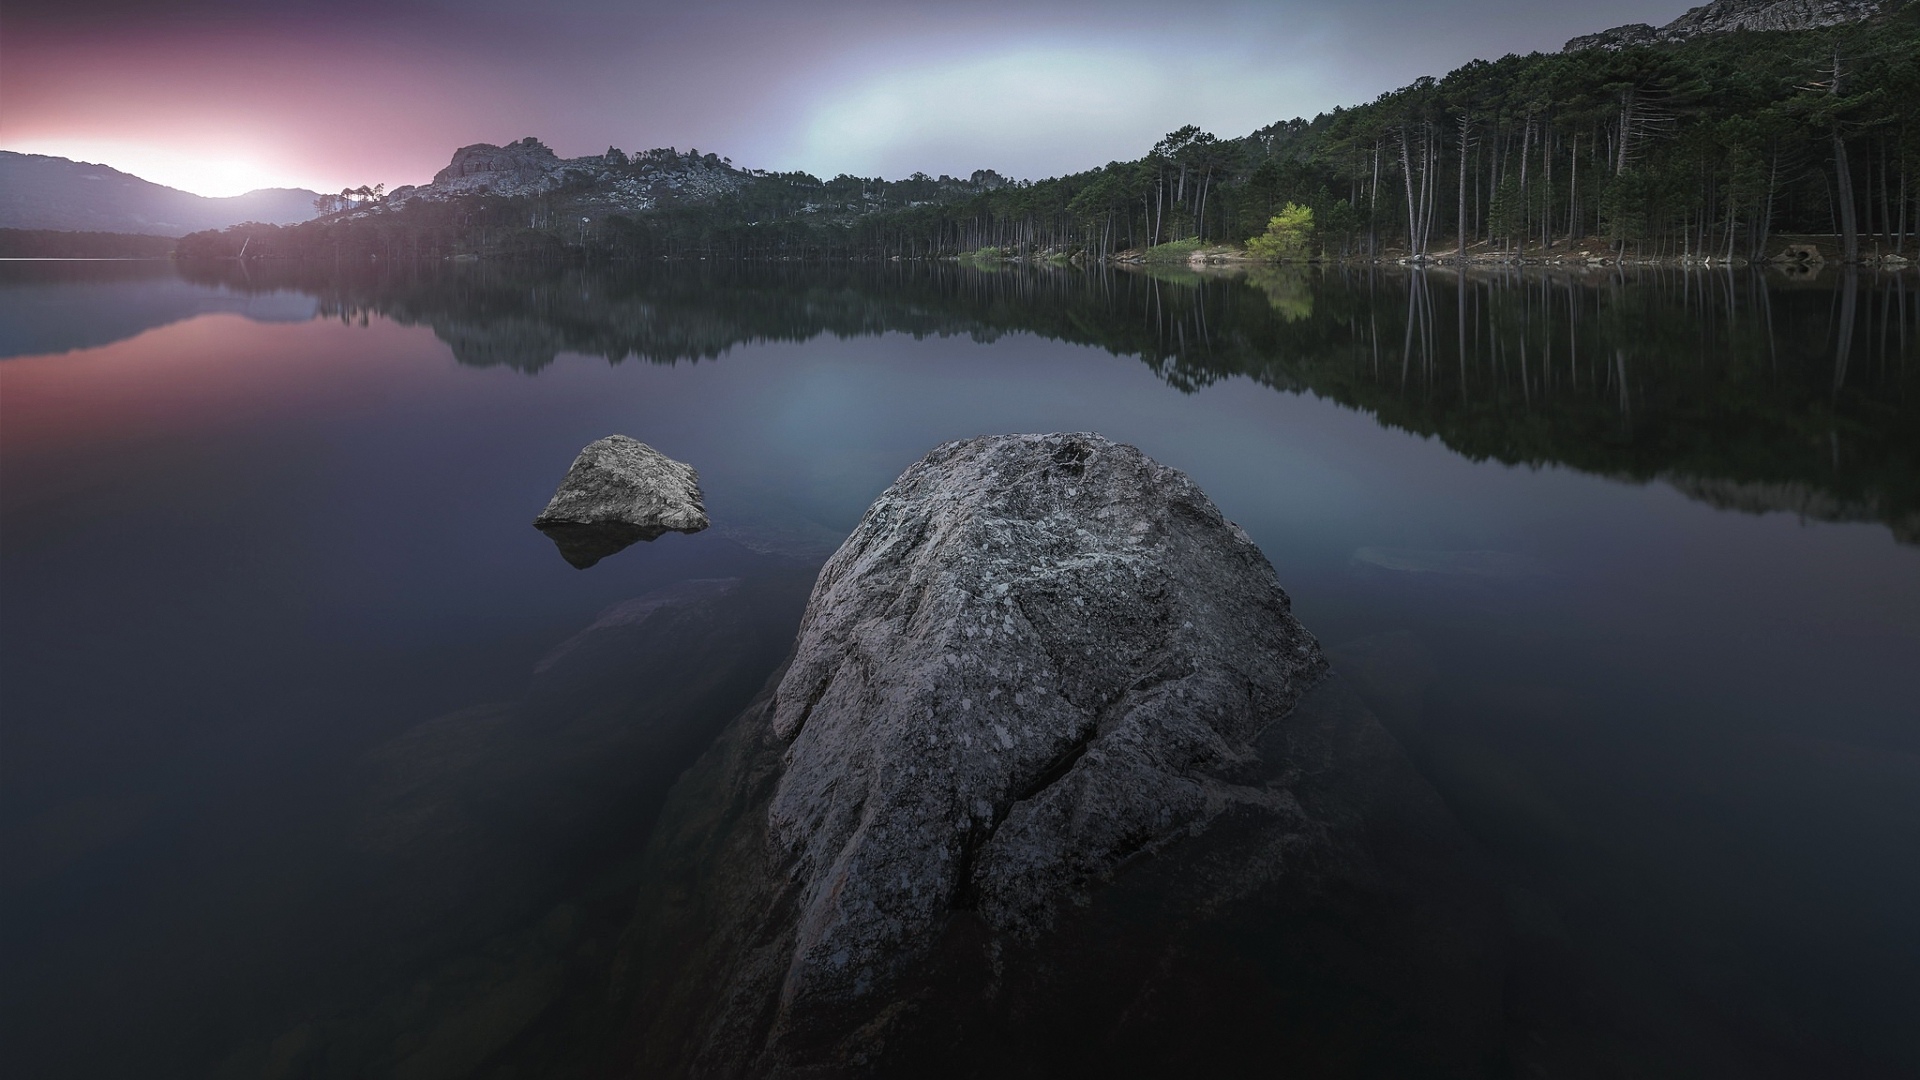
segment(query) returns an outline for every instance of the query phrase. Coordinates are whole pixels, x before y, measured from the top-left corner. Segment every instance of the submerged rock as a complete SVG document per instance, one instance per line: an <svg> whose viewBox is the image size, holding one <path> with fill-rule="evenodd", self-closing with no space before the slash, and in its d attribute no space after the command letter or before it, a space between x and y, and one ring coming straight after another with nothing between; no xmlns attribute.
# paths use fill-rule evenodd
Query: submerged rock
<svg viewBox="0 0 1920 1080"><path fill-rule="evenodd" d="M786 656L810 583L809 575L784 571L750 578L685 581L615 604L537 662L523 696L437 716L382 739L350 766L343 782L315 785L306 843L278 845L247 864L239 884L212 882L196 905L210 914L203 951L211 957L249 957L247 965L223 977L219 965L183 977L197 999L217 1003L229 1018L209 1031L230 1040L224 1067L181 1067L165 1073L251 1080L269 1076L566 1077L610 1075L577 1056L598 1048L565 1025L591 1020L606 987L619 933L631 916L642 845L677 778L751 702ZM560 1026L549 1043L536 1041L549 1023Z"/></svg>
<svg viewBox="0 0 1920 1080"><path fill-rule="evenodd" d="M636 542L653 540L671 530L691 534L709 526L695 470L627 436L612 435L591 443L580 452L546 508L533 523L551 538L568 562L582 570Z"/></svg>
<svg viewBox="0 0 1920 1080"><path fill-rule="evenodd" d="M1406 574L1469 578L1515 579L1551 576L1550 569L1540 561L1520 554L1488 550L1446 550L1376 547L1363 547L1355 550L1352 559L1355 564L1380 570Z"/></svg>
<svg viewBox="0 0 1920 1080"><path fill-rule="evenodd" d="M666 1075L1028 1074L1263 1064L1312 1066L1343 1039L1359 1061L1421 1065L1425 1075L1473 1074L1498 1030L1496 952L1464 843L1444 809L1358 699L1335 684L1302 699L1327 670L1263 554L1186 476L1096 435L995 436L941 446L898 478L820 573L787 672L682 781L655 836L620 993L637 1002L630 1039L644 1071ZM1320 1016L1350 999L1378 1012L1322 1032Z"/></svg>

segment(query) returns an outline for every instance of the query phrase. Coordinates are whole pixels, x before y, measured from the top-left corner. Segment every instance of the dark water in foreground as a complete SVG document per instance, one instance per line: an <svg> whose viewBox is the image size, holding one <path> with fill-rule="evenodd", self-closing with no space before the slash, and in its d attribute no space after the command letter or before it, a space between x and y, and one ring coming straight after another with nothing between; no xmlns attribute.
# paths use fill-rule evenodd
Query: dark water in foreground
<svg viewBox="0 0 1920 1080"><path fill-rule="evenodd" d="M1497 867L1515 938L1508 1008L1513 1073L1573 1061L1590 1076L1914 1075L1920 1066L1920 525L1920 277L1831 273L1803 282L1744 272L1476 276L1340 273L1213 278L918 266L673 266L613 273L423 268L0 264L0 673L6 1072L20 1076L479 1076L560 1011L587 1008L632 896L634 855L689 748L623 743L622 717L672 708L724 721L750 698L789 644L812 573L897 472L940 441L996 431L1096 430L1188 472L1267 552L1296 607ZM698 467L716 528L634 547L580 573L528 524L582 444L620 431ZM733 647L693 623L623 640L617 655L553 651L613 606L658 589L719 578Z"/></svg>

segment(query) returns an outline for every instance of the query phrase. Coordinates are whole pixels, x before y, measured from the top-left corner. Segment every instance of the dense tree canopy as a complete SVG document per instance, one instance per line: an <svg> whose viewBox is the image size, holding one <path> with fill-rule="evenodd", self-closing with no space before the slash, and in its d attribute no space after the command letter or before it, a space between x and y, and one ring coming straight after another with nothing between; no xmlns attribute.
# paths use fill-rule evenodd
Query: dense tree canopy
<svg viewBox="0 0 1920 1080"><path fill-rule="evenodd" d="M1920 4L1909 1L1876 21L1818 30L1710 35L1681 42L1478 60L1439 78L1424 78L1360 107L1275 124L1241 138L1222 139L1190 125L1169 134L1140 159L1037 182L1011 182L984 170L964 179L917 174L901 181L754 171L733 195L580 221L564 191L526 199L472 197L334 217L282 230L254 227L186 238L182 254L231 255L251 236L253 253L531 256L573 253L601 257L921 257L978 251L1099 258L1182 239L1239 243L1260 235L1288 203L1312 210L1314 251L1327 256L1563 251L1597 241L1622 254L1753 258L1781 233L1829 235L1846 254L1911 253L1920 194ZM337 199L368 204L370 193L353 191Z"/></svg>

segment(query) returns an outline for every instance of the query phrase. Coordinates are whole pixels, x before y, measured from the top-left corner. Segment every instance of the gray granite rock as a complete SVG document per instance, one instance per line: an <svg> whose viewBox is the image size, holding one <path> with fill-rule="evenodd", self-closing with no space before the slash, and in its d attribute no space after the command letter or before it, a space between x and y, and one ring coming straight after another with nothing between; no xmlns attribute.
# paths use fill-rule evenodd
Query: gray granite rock
<svg viewBox="0 0 1920 1080"><path fill-rule="evenodd" d="M820 575L791 665L774 698L773 731L790 742L787 770L772 801L769 826L807 884L786 996L862 996L917 959L953 904L974 903L994 928L1033 935L1120 863L1204 825L1233 805L1285 797L1223 781L1267 724L1287 711L1324 668L1315 640L1297 622L1267 560L1186 476L1094 434L984 437L937 448L885 491Z"/></svg>
<svg viewBox="0 0 1920 1080"><path fill-rule="evenodd" d="M1716 0L1694 8L1659 29L1646 24L1630 24L1570 40L1562 51L1571 52L1593 49L1609 51L1663 42L1684 41L1698 36L1746 31L1790 31L1820 28L1865 21L1882 13L1886 6L1879 0Z"/></svg>
<svg viewBox="0 0 1920 1080"><path fill-rule="evenodd" d="M379 205L360 214L394 208L416 200L434 202L474 195L521 197L548 195L561 198L563 220L572 221L577 212L596 219L612 212L640 212L675 203L706 203L740 191L751 175L714 156L655 149L628 157L611 149L605 154L563 159L537 138L529 137L501 146L483 143L461 147L427 185L398 187Z"/></svg>
<svg viewBox="0 0 1920 1080"><path fill-rule="evenodd" d="M559 185L565 164L552 150L535 138L530 137L507 145L477 144L462 147L455 152L448 166L434 176L433 189L450 192L513 195L541 194Z"/></svg>
<svg viewBox="0 0 1920 1080"><path fill-rule="evenodd" d="M1094 434L983 437L936 448L885 491L818 576L787 671L682 778L649 845L643 889L612 992L632 1019L622 1038L642 1074L734 1077L1188 1075L1313 1070L1319 1060L1355 1061L1354 1075L1480 1076L1499 1035L1500 938L1469 842L1390 736L1326 665L1262 553L1186 476Z"/></svg>
<svg viewBox="0 0 1920 1080"><path fill-rule="evenodd" d="M580 452L546 508L534 521L534 525L549 536L571 564L583 569L633 543L652 540L670 531L694 533L709 526L695 470L627 436L612 435L591 443Z"/></svg>

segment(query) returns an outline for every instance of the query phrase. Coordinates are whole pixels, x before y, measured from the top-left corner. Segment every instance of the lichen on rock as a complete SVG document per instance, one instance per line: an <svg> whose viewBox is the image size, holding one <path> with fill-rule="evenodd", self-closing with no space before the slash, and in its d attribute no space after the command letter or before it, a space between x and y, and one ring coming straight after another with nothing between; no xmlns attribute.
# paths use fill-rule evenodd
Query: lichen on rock
<svg viewBox="0 0 1920 1080"><path fill-rule="evenodd" d="M938 447L884 492L818 578L793 661L773 700L772 727L790 745L769 824L807 884L787 995L860 995L915 958L951 907L975 907L994 929L1031 937L1117 866L1243 802L1274 802L1275 792L1237 787L1228 777L1264 728L1284 713L1325 668L1314 638L1297 622L1267 560L1186 476L1094 434L987 437Z"/></svg>

